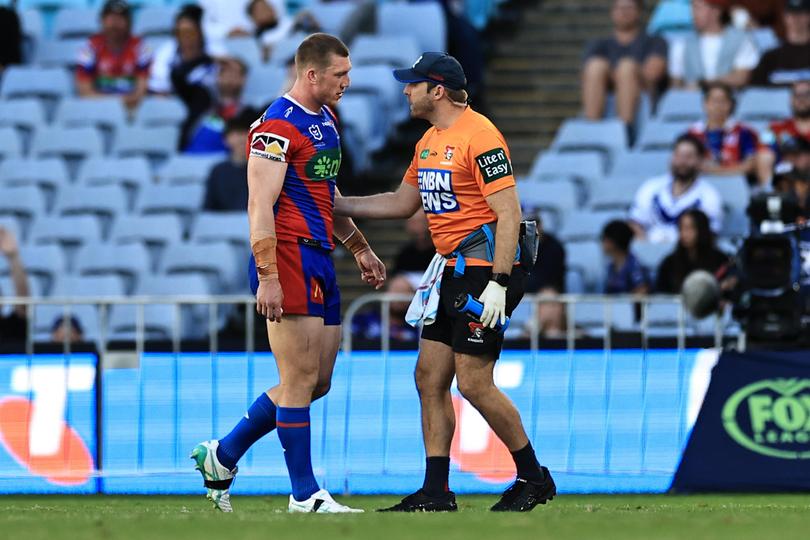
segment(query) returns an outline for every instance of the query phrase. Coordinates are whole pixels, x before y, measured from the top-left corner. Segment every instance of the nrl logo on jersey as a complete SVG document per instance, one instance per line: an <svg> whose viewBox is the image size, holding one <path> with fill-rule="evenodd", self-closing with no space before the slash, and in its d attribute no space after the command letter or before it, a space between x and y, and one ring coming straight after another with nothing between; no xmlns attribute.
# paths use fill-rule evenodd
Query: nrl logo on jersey
<svg viewBox="0 0 810 540"><path fill-rule="evenodd" d="M447 170L435 169L420 169L418 172L418 183L422 200L423 208L426 213L440 214L459 210L459 204L452 187L452 172Z"/></svg>
<svg viewBox="0 0 810 540"><path fill-rule="evenodd" d="M316 124L314 124L309 126L308 130L310 134L314 139L319 141L323 139L323 136L319 126Z"/></svg>
<svg viewBox="0 0 810 540"><path fill-rule="evenodd" d="M255 133L252 137L250 147L250 155L278 161L285 161L285 155L290 143L289 139L272 133Z"/></svg>

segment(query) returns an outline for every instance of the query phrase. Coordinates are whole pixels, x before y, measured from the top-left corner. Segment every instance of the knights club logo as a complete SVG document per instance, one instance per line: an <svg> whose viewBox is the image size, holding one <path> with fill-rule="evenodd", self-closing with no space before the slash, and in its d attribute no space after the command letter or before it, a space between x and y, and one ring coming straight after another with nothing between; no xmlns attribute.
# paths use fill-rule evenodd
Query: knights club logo
<svg viewBox="0 0 810 540"><path fill-rule="evenodd" d="M445 150L444 155L445 160L449 161L453 158L455 146L446 146Z"/></svg>
<svg viewBox="0 0 810 540"><path fill-rule="evenodd" d="M468 326L471 335L468 339L468 341L479 343L483 342L484 326L479 322L469 322Z"/></svg>

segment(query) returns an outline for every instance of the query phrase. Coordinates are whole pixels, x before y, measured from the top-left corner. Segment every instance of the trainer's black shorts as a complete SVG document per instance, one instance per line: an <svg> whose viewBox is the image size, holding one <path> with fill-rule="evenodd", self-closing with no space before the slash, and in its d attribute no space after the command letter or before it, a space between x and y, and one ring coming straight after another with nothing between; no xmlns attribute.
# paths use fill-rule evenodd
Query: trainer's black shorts
<svg viewBox="0 0 810 540"><path fill-rule="evenodd" d="M491 278L491 268L467 266L464 276L454 277L454 268L447 266L441 280L440 302L436 319L433 324L424 326L421 335L423 339L441 342L451 347L454 352L479 356L494 356L494 360L498 358L503 344L503 335L495 330L483 327L477 319L467 314L459 313L454 306L457 295L461 293L468 293L478 298ZM506 313L510 316L524 295L526 272L516 265L511 273L506 295Z"/></svg>

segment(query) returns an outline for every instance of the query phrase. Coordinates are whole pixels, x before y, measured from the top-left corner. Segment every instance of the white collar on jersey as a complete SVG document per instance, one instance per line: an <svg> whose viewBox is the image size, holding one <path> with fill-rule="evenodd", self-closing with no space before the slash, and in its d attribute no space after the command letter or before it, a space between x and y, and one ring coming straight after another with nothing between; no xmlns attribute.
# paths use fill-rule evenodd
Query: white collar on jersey
<svg viewBox="0 0 810 540"><path fill-rule="evenodd" d="M293 98L291 97L289 93L285 93L283 97L296 105L305 111L307 114L315 116L320 116L320 113L312 111L307 108Z"/></svg>

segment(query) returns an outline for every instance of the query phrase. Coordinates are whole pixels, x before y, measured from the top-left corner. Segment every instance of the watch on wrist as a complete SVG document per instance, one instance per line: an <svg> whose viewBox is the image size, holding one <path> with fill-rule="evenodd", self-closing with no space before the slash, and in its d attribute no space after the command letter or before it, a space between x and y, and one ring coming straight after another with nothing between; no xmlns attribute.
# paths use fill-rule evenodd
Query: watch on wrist
<svg viewBox="0 0 810 540"><path fill-rule="evenodd" d="M506 273L492 273L491 280L496 282L499 285L503 287L507 287L510 279L510 275Z"/></svg>

